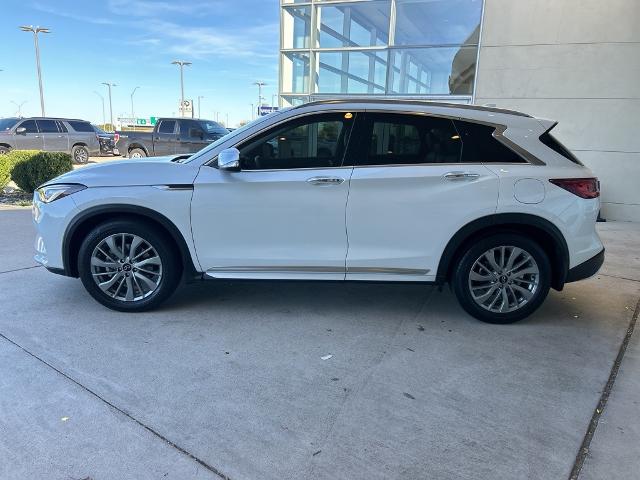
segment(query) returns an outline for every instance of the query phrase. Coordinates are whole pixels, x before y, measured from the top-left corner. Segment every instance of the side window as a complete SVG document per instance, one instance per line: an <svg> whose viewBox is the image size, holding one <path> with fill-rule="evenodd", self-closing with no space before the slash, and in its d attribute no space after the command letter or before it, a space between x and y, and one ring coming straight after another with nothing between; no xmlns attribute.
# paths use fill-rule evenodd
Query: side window
<svg viewBox="0 0 640 480"><path fill-rule="evenodd" d="M169 134L173 134L175 130L176 122L177 121L171 120L166 120L161 122L159 127L158 129L158 133Z"/></svg>
<svg viewBox="0 0 640 480"><path fill-rule="evenodd" d="M193 120L179 120L179 131L182 136L192 138L201 138L203 135L203 130L199 123Z"/></svg>
<svg viewBox="0 0 640 480"><path fill-rule="evenodd" d="M26 120L19 125L18 128L23 127L26 129L26 133L38 133L38 129L35 120Z"/></svg>
<svg viewBox="0 0 640 480"><path fill-rule="evenodd" d="M448 119L415 115L387 114L369 114L364 135L368 146L366 158L358 160L360 165L404 165L434 163L456 163L460 161L462 146L459 135L452 121Z"/></svg>
<svg viewBox="0 0 640 480"><path fill-rule="evenodd" d="M92 126L87 122L83 121L68 121L69 125L71 126L73 130L77 132L88 133L95 133Z"/></svg>
<svg viewBox="0 0 640 480"><path fill-rule="evenodd" d="M462 154L462 163L526 163L526 161L513 151L494 137L493 138L494 127L474 123L455 120L454 122L460 134L464 146Z"/></svg>
<svg viewBox="0 0 640 480"><path fill-rule="evenodd" d="M325 168L342 166L343 160L354 115L349 113L322 114L291 121L270 131L266 134L239 146L242 170L273 169L314 168Z"/></svg>
<svg viewBox="0 0 640 480"><path fill-rule="evenodd" d="M36 122L41 133L59 133L58 130L56 123L54 120L37 120Z"/></svg>
<svg viewBox="0 0 640 480"><path fill-rule="evenodd" d="M61 133L67 133L68 131L65 125L60 121L56 121L56 123L58 127L58 131Z"/></svg>

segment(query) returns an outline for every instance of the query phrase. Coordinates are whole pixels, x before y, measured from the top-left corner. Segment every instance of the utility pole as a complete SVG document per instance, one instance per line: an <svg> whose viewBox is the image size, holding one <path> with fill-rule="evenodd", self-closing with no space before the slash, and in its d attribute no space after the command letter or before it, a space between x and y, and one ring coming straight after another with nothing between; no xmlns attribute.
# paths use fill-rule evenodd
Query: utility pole
<svg viewBox="0 0 640 480"><path fill-rule="evenodd" d="M93 91L94 95L95 94L101 99L102 103L102 110L103 126L105 126L106 122L105 112L105 108L104 97L96 91Z"/></svg>
<svg viewBox="0 0 640 480"><path fill-rule="evenodd" d="M258 110L262 104L264 100L264 98L262 95L262 87L266 86L267 85L265 82L261 81L257 81L252 84L258 86L258 98L257 109L255 110Z"/></svg>
<svg viewBox="0 0 640 480"><path fill-rule="evenodd" d="M19 28L23 31L28 32L32 32L34 37L34 42L36 57L36 62L38 78L41 108L41 114L44 118L45 114L45 110L42 80L39 49L38 36L39 33L50 33L50 29L48 28L36 26L20 26Z"/></svg>
<svg viewBox="0 0 640 480"><path fill-rule="evenodd" d="M112 108L112 101L111 88L117 86L116 84L107 82L102 82L102 84L107 86L108 88L109 105L110 117L110 127L113 132L114 129L113 119Z"/></svg>
<svg viewBox="0 0 640 480"><path fill-rule="evenodd" d="M180 106L181 116L185 117L184 116L184 83L183 70L184 66L192 65L192 62L190 62L179 60L177 60L170 63L180 66L180 74L181 96L181 101Z"/></svg>
<svg viewBox="0 0 640 480"><path fill-rule="evenodd" d="M21 118L22 116L22 114L21 109L24 104L28 102L26 101L22 101L19 105L17 102L13 101L10 102L17 106L18 110L17 111L17 116Z"/></svg>
<svg viewBox="0 0 640 480"><path fill-rule="evenodd" d="M201 118L201 99L206 98L203 96L198 96L198 118Z"/></svg>
<svg viewBox="0 0 640 480"><path fill-rule="evenodd" d="M133 120L135 117L134 108L133 97L136 91L136 90L140 88L139 86L136 86L131 93L130 97L131 99L131 116Z"/></svg>

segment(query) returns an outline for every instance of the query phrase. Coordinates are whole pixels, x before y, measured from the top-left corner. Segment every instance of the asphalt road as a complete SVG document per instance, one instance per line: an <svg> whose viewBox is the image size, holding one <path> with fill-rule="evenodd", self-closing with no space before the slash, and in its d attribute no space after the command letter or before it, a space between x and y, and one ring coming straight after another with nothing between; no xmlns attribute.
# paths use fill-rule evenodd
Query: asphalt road
<svg viewBox="0 0 640 480"><path fill-rule="evenodd" d="M53 275L32 263L30 212L24 209L0 211L0 479L135 478L330 479L495 479L568 478L637 308L640 291L640 224L607 223L601 226L607 249L607 262L600 275L552 293L537 315L515 325L501 326L483 324L465 315L449 291L417 285L261 282L209 282L184 287L160 311L131 315L109 311L92 300L77 280ZM637 331L631 337L607 405L599 420L580 478L633 478L640 469L640 422L638 414L640 351Z"/></svg>

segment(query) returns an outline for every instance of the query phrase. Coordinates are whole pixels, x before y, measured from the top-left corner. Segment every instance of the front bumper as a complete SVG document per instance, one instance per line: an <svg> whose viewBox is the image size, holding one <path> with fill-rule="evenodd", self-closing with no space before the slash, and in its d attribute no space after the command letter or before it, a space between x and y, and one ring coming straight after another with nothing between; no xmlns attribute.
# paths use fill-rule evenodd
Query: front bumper
<svg viewBox="0 0 640 480"><path fill-rule="evenodd" d="M573 282L588 278L596 274L604 262L605 252L604 247L598 254L578 265L570 269L567 274L566 283Z"/></svg>
<svg viewBox="0 0 640 480"><path fill-rule="evenodd" d="M64 270L64 264L62 254L62 244L66 228L70 219L79 211L70 195L47 204L43 203L39 198L37 192L34 192L32 212L34 225L36 229L36 236L34 244L35 250L34 260L48 269L57 273Z"/></svg>

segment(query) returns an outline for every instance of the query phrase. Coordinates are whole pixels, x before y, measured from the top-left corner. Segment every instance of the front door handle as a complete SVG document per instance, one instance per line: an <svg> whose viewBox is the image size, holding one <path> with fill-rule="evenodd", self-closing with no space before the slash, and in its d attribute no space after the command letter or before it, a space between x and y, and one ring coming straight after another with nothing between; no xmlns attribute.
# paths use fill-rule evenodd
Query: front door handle
<svg viewBox="0 0 640 480"><path fill-rule="evenodd" d="M454 172L449 172L443 175L446 180L453 181L469 181L478 179L481 175L477 173L468 172L456 171Z"/></svg>
<svg viewBox="0 0 640 480"><path fill-rule="evenodd" d="M313 185L326 186L335 185L339 185L344 182L344 178L334 177L324 177L318 176L320 177L312 177L307 179L307 183Z"/></svg>

